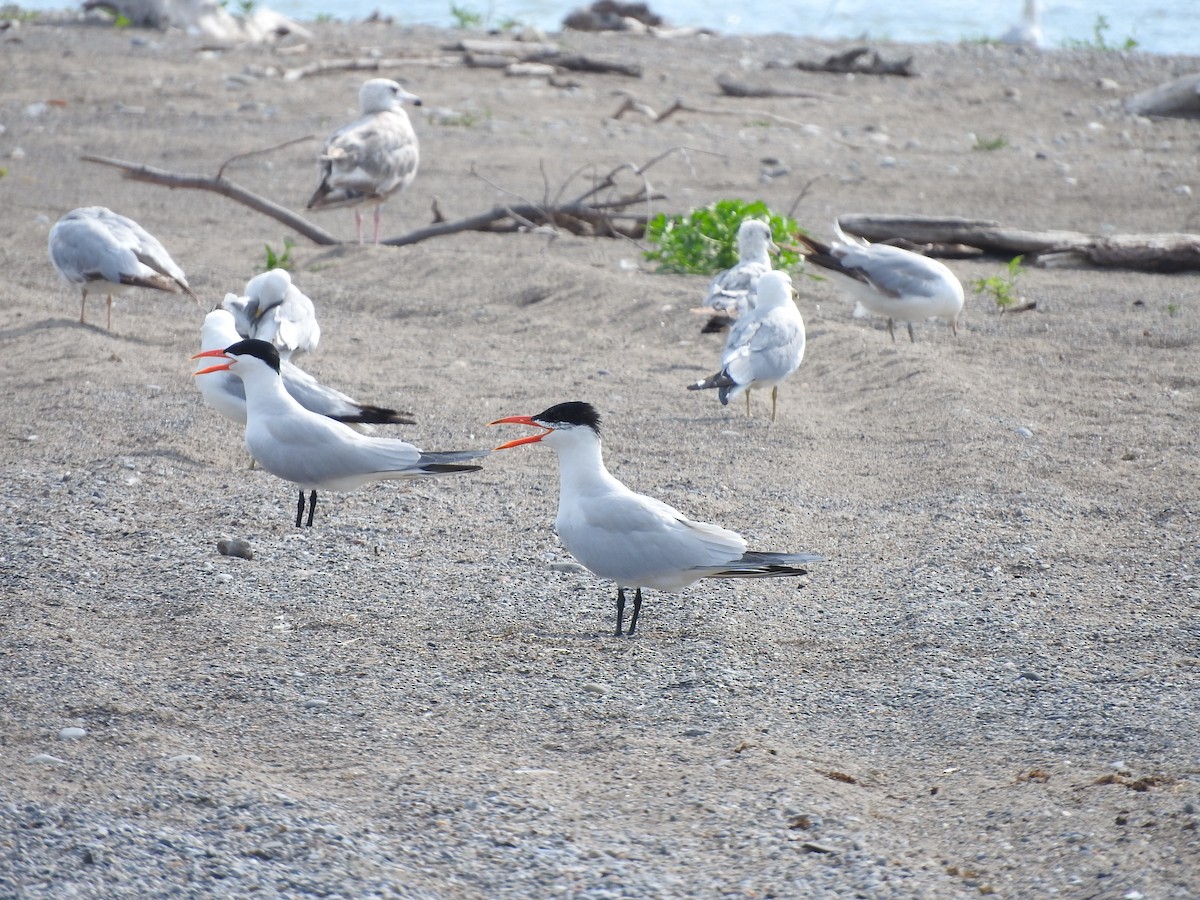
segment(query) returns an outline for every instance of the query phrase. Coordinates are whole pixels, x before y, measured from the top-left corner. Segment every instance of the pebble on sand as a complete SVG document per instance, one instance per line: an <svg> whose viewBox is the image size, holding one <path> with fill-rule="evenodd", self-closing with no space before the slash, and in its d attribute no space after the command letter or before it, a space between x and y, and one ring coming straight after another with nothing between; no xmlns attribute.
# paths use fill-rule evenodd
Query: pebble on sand
<svg viewBox="0 0 1200 900"><path fill-rule="evenodd" d="M87 734L86 728L70 726L60 730L59 735L59 740L66 741L83 739Z"/></svg>

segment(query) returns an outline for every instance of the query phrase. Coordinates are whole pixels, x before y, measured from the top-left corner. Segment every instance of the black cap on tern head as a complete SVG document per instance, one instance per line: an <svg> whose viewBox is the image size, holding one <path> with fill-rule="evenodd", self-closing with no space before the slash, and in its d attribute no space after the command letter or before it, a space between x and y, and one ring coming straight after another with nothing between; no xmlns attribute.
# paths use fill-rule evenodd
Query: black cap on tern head
<svg viewBox="0 0 1200 900"><path fill-rule="evenodd" d="M588 426L599 435L600 429L600 416L596 409L589 403L578 401L571 401L557 404L532 417L539 422L543 422L555 426L559 425Z"/></svg>
<svg viewBox="0 0 1200 900"><path fill-rule="evenodd" d="M271 343L256 339L246 339L226 347L224 353L239 356L254 356L261 359L277 372L280 372L280 358L277 350Z"/></svg>

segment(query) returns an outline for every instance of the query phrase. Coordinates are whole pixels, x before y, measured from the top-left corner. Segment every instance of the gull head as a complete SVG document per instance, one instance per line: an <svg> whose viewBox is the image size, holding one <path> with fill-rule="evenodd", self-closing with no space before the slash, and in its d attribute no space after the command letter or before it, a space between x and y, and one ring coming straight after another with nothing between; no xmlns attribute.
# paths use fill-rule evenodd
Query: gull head
<svg viewBox="0 0 1200 900"><path fill-rule="evenodd" d="M405 102L415 106L423 105L421 99L403 88L399 83L389 79L368 79L361 87L359 93L359 101L362 112L366 114L391 110L399 110Z"/></svg>

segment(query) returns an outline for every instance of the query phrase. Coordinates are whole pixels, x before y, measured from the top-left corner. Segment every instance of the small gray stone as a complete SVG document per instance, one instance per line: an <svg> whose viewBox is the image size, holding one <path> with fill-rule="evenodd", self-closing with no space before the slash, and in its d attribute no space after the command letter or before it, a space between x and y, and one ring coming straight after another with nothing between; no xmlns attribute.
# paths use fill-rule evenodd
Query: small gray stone
<svg viewBox="0 0 1200 900"><path fill-rule="evenodd" d="M217 549L221 555L237 557L248 560L252 560L255 556L249 542L242 539L223 539L217 542Z"/></svg>
<svg viewBox="0 0 1200 900"><path fill-rule="evenodd" d="M79 740L83 738L87 735L86 729L79 727L74 727L64 727L59 733L59 740L65 741L74 740Z"/></svg>

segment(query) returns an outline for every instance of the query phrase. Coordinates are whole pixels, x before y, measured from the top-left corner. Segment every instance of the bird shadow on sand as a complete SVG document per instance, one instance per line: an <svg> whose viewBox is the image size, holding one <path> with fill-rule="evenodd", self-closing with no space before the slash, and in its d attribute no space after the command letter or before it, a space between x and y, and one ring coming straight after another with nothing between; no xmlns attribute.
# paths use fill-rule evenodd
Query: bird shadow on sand
<svg viewBox="0 0 1200 900"><path fill-rule="evenodd" d="M146 347L154 347L162 349L171 349L176 345L171 341L152 340L136 335L126 335L89 323L81 323L71 318L47 318L10 329L0 330L0 342L21 339L38 332L67 328L85 330L97 335Z"/></svg>
<svg viewBox="0 0 1200 900"><path fill-rule="evenodd" d="M192 457L175 450L159 448L133 450L125 452L122 456L134 458L156 458L170 460L195 469L206 469L210 467L208 463Z"/></svg>

